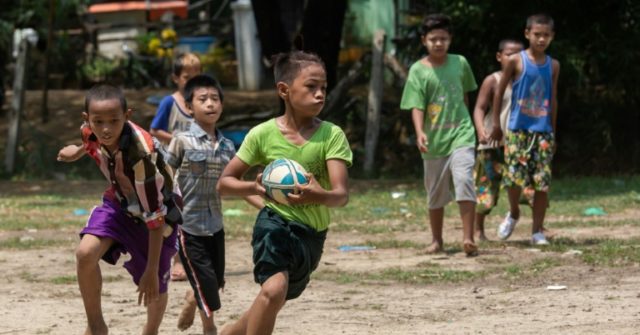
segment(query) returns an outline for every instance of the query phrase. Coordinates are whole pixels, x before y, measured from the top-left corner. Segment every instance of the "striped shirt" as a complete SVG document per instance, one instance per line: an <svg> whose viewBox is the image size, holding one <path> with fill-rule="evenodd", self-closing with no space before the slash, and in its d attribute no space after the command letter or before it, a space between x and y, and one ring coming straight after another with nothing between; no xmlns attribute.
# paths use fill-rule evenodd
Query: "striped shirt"
<svg viewBox="0 0 640 335"><path fill-rule="evenodd" d="M99 141L88 125L83 125L81 129L84 148L88 155L94 159L103 174L111 184L110 188L105 191L104 196L113 201L120 204L122 209L130 214L143 220L149 229L154 229L162 226L164 222L164 216L168 213L164 201L171 198L171 193L174 189L171 168L166 165L162 157L154 148L152 136L140 127L129 120L124 126L119 142L119 147L115 152L111 153L101 145Z"/></svg>
<svg viewBox="0 0 640 335"><path fill-rule="evenodd" d="M235 154L235 149L232 141L224 137L220 131L216 129L216 139L214 139L201 128L198 124L193 122L189 131L176 134L169 145L167 156L167 163L177 171L176 180L184 199L183 222L182 229L191 235L204 236L212 236L223 228L220 196L216 191L216 185L223 170Z"/></svg>

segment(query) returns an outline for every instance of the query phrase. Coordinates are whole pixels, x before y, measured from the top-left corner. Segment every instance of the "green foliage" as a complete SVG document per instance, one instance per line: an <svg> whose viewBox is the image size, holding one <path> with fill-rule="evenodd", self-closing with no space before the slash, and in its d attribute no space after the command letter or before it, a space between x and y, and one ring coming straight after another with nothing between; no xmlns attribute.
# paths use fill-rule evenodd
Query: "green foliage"
<svg viewBox="0 0 640 335"><path fill-rule="evenodd" d="M80 71L81 75L87 80L95 83L100 82L104 82L114 74L119 65L118 61L111 60L100 57L96 57L92 62L89 62L81 66Z"/></svg>
<svg viewBox="0 0 640 335"><path fill-rule="evenodd" d="M464 55L469 61L479 83L487 75L500 68L494 58L499 40L508 37L524 40L525 20L529 15L544 11L554 17L556 36L547 52L561 63L558 92L558 149L554 164L554 173L563 175L584 174L608 174L612 172L637 172L640 167L640 139L637 135L640 131L640 86L636 84L640 71L636 61L640 58L640 20L640 3L629 0L618 0L599 2L537 0L524 2L510 1L480 1L418 0L412 1L413 17L421 17L426 12L444 12L452 17L454 35L450 52ZM425 53L418 36L414 34L413 42L398 50L400 59L408 53L413 61ZM414 25L420 21L413 19Z"/></svg>

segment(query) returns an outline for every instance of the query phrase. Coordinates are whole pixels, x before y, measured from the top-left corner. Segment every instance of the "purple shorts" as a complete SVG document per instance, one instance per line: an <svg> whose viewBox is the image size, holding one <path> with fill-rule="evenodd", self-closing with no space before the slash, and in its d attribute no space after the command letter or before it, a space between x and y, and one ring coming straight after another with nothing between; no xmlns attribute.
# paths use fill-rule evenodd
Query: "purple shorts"
<svg viewBox="0 0 640 335"><path fill-rule="evenodd" d="M137 286L146 268L148 249L148 231L145 224L128 216L120 208L118 204L104 197L103 204L93 209L88 220L85 228L80 232L80 236L88 234L103 238L110 238L114 240L114 245L101 257L105 262L115 265L121 255L128 252L132 258L123 265L132 276L134 282ZM166 293L170 274L171 258L177 253L177 228L172 233L164 239L161 251L158 270L159 284L159 293Z"/></svg>

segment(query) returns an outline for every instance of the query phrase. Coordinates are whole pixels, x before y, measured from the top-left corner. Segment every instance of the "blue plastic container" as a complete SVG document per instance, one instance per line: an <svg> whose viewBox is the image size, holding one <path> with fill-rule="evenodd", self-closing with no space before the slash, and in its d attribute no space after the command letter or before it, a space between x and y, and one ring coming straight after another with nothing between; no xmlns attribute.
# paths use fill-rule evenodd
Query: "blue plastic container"
<svg viewBox="0 0 640 335"><path fill-rule="evenodd" d="M178 43L178 48L187 51L191 52L206 53L211 45L215 43L216 39L212 36L193 36L189 37L183 37L179 38Z"/></svg>

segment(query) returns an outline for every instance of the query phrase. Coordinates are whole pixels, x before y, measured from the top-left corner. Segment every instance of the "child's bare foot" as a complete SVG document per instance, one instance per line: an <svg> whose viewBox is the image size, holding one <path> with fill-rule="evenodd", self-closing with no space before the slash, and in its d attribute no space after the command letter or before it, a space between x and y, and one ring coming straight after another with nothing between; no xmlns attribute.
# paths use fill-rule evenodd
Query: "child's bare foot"
<svg viewBox="0 0 640 335"><path fill-rule="evenodd" d="M467 240L463 242L463 249L467 256L469 257L478 255L478 248L476 244L472 241Z"/></svg>
<svg viewBox="0 0 640 335"><path fill-rule="evenodd" d="M433 242L422 252L425 254L434 254L439 253L443 251L442 245L438 242Z"/></svg>
<svg viewBox="0 0 640 335"><path fill-rule="evenodd" d="M105 323L104 325L97 327L96 326L93 330L93 332L90 327L87 327L84 333L84 335L107 335L108 333L108 329Z"/></svg>
<svg viewBox="0 0 640 335"><path fill-rule="evenodd" d="M174 262L171 273L171 280L174 281L182 281L186 280L186 274L183 266L181 262Z"/></svg>
<svg viewBox="0 0 640 335"><path fill-rule="evenodd" d="M197 303L193 294L193 291L189 289L186 294L185 299L182 310L179 316L177 328L182 331L186 330L193 324L195 316L196 309L197 307Z"/></svg>

